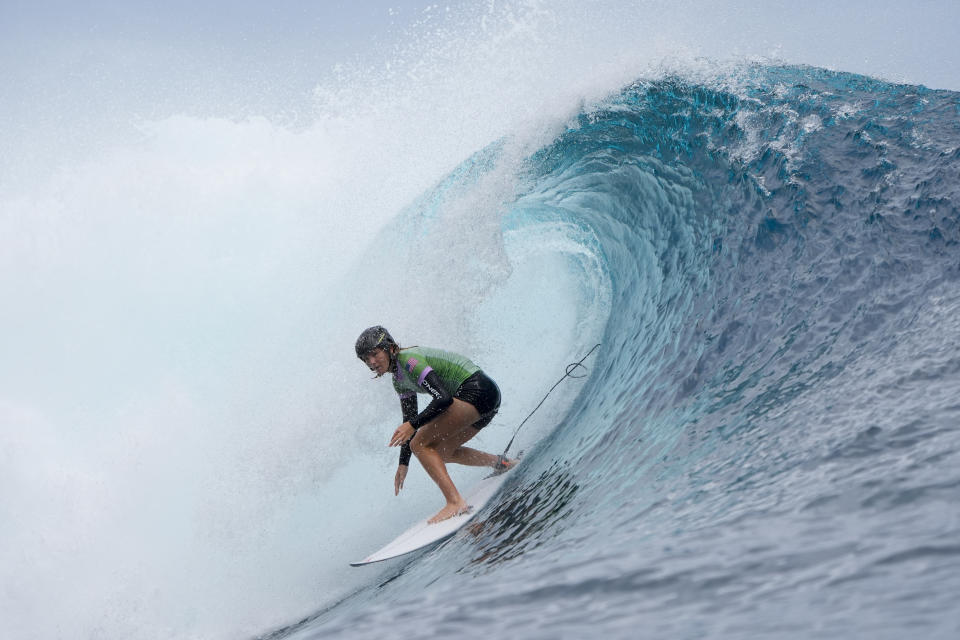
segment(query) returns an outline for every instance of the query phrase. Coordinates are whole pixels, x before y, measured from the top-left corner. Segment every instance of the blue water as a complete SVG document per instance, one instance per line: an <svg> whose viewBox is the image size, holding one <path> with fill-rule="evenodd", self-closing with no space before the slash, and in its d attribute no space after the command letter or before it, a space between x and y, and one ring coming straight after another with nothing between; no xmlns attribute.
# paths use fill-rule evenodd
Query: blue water
<svg viewBox="0 0 960 640"><path fill-rule="evenodd" d="M551 433L535 445L501 494L477 519L482 525L431 550L371 569L369 582L351 595L267 637L379 639L392 634L421 638L637 638L960 638L960 250L960 95L813 68L753 66L723 78L638 80L598 106L586 108L551 142L527 155L517 170L519 187L502 212L501 231L519 236L552 223L599 260L568 263L584 288L607 281L611 293L600 348L591 358L589 379L563 383L576 398ZM496 164L497 144L456 171L405 214L428 226L452 183L473 181Z"/></svg>

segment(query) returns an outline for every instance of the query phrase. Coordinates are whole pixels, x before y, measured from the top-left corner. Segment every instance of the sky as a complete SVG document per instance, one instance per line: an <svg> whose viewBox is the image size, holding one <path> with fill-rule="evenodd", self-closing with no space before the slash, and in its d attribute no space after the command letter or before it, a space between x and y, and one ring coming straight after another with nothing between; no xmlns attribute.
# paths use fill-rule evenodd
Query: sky
<svg viewBox="0 0 960 640"><path fill-rule="evenodd" d="M564 29L580 22L587 30L632 31L637 40L668 37L676 47L710 56L779 55L787 60L864 73L941 88L960 89L960 56L953 42L960 29L960 3L944 0L921 0L909 3L880 0L728 2L596 1L499 2L495 0L437 3L408 0L341 2L290 0L268 3L248 1L172 2L117 1L61 2L6 0L0 5L0 73L34 108L38 100L60 107L79 89L125 95L140 108L201 110L215 104L228 108L268 109L300 100L339 63L388 61L403 41L426 31L411 25L438 25L443 14L478 16L509 4L557 13ZM16 98L5 90L4 103Z"/></svg>
<svg viewBox="0 0 960 640"><path fill-rule="evenodd" d="M315 84L325 81L338 63L380 64L393 58L398 46L440 24L442 15L477 16L510 4L556 14L563 29L582 24L589 31L631 32L635 41L667 38L676 48L712 57L777 55L787 60L876 75L938 88L960 89L960 56L953 42L960 29L960 3L944 0L905 2L851 0L795 2L695 1L664 2L659 0L506 2L490 0L433 3L416 0L330 1L284 0L268 3L250 1L164 2L97 0L85 2L4 0L0 6L0 72L5 89L0 105L3 114L17 117L50 114L74 105L79 96L102 108L110 95L109 108L135 109L147 115L166 115L174 111L292 111L305 105Z"/></svg>
<svg viewBox="0 0 960 640"><path fill-rule="evenodd" d="M261 115L281 124L307 124L314 118L316 88L343 85L342 69L374 71L411 64L410 56L444 55L443 47L462 32L481 42L491 15L499 15L500 21L537 22L530 36L534 56L538 45L570 49L559 54L577 56L600 65L614 58L640 72L655 58L760 59L815 65L931 87L960 90L960 50L954 43L960 28L960 4L954 0L849 0L769 1L724 0L471 0L439 3L410 0L323 1L283 0L276 2L99 0L76 2L57 0L1 0L0 5L0 117L6 123L0 141L0 184L14 178L19 155L43 154L44 147L82 147L114 139L125 123L180 115L241 118ZM448 43L431 49L433 40ZM554 72L547 64L541 73Z"/></svg>

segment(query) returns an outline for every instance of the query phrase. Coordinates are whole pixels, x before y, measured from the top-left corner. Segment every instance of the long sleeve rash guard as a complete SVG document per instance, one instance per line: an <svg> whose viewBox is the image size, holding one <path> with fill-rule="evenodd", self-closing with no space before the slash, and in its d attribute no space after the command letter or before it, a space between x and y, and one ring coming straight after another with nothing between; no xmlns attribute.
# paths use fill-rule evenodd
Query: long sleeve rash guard
<svg viewBox="0 0 960 640"><path fill-rule="evenodd" d="M404 422L409 422L415 430L436 417L452 404L454 395L461 384L480 368L466 358L454 353L423 347L412 347L400 351L397 356L396 368L393 375L394 387L400 398ZM409 441L401 447L399 464L408 466L411 455ZM431 402L422 412L418 413L418 403L416 397L418 393L431 395Z"/></svg>

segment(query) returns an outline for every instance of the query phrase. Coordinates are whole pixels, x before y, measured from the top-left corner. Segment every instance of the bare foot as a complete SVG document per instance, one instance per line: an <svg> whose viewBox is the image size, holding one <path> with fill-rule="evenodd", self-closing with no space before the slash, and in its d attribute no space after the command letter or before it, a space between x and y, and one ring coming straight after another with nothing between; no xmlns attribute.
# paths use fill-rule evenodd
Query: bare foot
<svg viewBox="0 0 960 640"><path fill-rule="evenodd" d="M461 500L459 503L449 504L428 520L428 524L433 524L442 521L469 511L470 507L466 502Z"/></svg>

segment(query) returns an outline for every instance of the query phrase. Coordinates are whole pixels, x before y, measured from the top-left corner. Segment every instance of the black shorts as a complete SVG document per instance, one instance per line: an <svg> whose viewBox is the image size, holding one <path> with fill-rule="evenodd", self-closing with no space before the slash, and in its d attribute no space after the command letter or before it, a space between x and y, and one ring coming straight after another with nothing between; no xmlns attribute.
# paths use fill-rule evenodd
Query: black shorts
<svg viewBox="0 0 960 640"><path fill-rule="evenodd" d="M453 397L473 405L481 416L472 426L478 430L482 429L489 424L498 411L501 400L500 390L494 381L481 371L477 371L464 381L458 388Z"/></svg>

